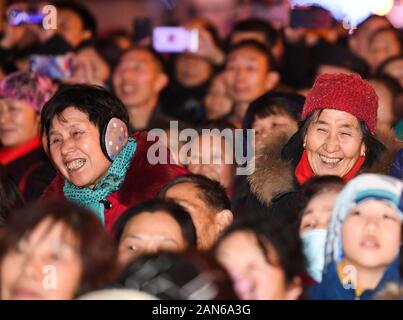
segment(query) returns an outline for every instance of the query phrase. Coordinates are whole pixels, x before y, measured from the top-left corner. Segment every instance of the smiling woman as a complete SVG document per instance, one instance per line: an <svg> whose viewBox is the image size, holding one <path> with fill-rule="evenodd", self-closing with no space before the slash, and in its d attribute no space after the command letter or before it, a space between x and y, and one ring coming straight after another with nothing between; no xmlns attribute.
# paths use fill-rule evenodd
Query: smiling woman
<svg viewBox="0 0 403 320"><path fill-rule="evenodd" d="M5 166L14 183L16 184L26 200L34 200L39 197L48 184L54 179L54 171L45 154L42 148L39 136L39 114L46 101L53 95L55 88L51 80L35 73L15 72L3 79L0 84L0 164Z"/></svg>
<svg viewBox="0 0 403 320"><path fill-rule="evenodd" d="M378 104L378 98L373 88L357 74L324 74L318 77L307 97L303 108L302 119L298 131L281 150L262 149L256 160L256 170L249 178L251 189L263 200L269 204L277 196L298 188L310 178L314 176L333 175L341 177L346 182L363 172L389 173L391 162L394 156L388 153L385 146L377 139L375 134ZM277 182L268 185L267 181ZM281 199L287 202L287 196Z"/></svg>
<svg viewBox="0 0 403 320"><path fill-rule="evenodd" d="M175 177L186 171L176 165L150 164L147 158L147 150L152 143L147 141L147 133L137 133L128 137L128 127L129 119L127 111L120 100L101 87L85 85L70 85L62 89L45 105L41 115L42 134L44 146L59 174L45 192L44 197L55 195L62 196L72 201L88 207L96 214L110 232L114 223L127 208L141 202L153 198L162 186Z"/></svg>
<svg viewBox="0 0 403 320"><path fill-rule="evenodd" d="M84 208L61 200L49 200L28 207L13 214L5 228L5 234L0 252L0 280L1 286L0 295L2 300L46 300L73 299L76 295L97 289L114 280L116 274L115 270L116 250L97 218L90 212Z"/></svg>

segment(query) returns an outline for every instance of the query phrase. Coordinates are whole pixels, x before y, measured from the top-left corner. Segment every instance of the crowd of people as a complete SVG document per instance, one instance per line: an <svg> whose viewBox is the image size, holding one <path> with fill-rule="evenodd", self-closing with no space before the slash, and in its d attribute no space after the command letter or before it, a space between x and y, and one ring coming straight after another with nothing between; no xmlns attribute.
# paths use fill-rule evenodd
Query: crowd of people
<svg viewBox="0 0 403 320"><path fill-rule="evenodd" d="M57 29L44 30L39 24L26 23L18 24L6 19L0 46L0 299L97 299L310 300L402 299L403 261L401 257L403 204L403 34L383 16L370 16L350 34L335 19L331 27L318 30L273 27L267 20L251 17L233 22L232 30L224 37L215 25L202 16L195 15L174 25L198 31L199 43L197 50L167 54L155 51L148 37L139 40L123 29L100 35L95 17L84 5L70 1L56 1ZM20 0L9 2L5 12L21 12L50 3ZM51 57L62 59L66 70L60 73L50 72ZM35 69L33 62L47 58L47 68Z"/></svg>

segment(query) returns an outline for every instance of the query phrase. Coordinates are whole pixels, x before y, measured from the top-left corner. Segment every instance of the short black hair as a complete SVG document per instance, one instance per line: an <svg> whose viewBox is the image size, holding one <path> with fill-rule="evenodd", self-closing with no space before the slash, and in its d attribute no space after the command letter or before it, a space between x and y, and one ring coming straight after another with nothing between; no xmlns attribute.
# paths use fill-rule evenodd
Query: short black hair
<svg viewBox="0 0 403 320"><path fill-rule="evenodd" d="M359 57L353 54L348 48L341 46L335 45L337 46L329 46L322 49L318 54L318 58L317 68L323 65L327 65L339 67L348 69L352 71L360 74L362 78L367 78L370 74L370 68L367 62Z"/></svg>
<svg viewBox="0 0 403 320"><path fill-rule="evenodd" d="M172 201L160 199L153 199L135 206L129 209L119 217L114 226L114 234L116 243L119 243L123 234L125 228L129 221L142 213L147 212L154 213L160 211L162 211L170 216L177 222L180 227L182 235L184 239L190 248L196 248L197 244L196 231L190 214L180 205Z"/></svg>
<svg viewBox="0 0 403 320"><path fill-rule="evenodd" d="M274 249L278 258L278 262L284 271L287 283L291 283L296 276L302 276L305 272L306 261L304 256L302 243L297 228L292 226L284 227L283 223L273 218L269 218L245 220L235 224L226 229L222 235L215 244L212 250L215 255L221 243L228 237L237 232L245 232L252 233L256 238L258 245L267 261L270 264L276 264L276 262L269 260L270 246Z"/></svg>
<svg viewBox="0 0 403 320"><path fill-rule="evenodd" d="M265 58L267 62L268 71L277 71L277 66L275 60L271 51L269 47L266 45L258 41L254 40L244 40L229 47L227 54L227 57L234 52L241 49L248 48L249 48L258 52L262 54ZM227 59L227 64L228 62L228 57Z"/></svg>
<svg viewBox="0 0 403 320"><path fill-rule="evenodd" d="M272 27L270 23L262 19L256 18L249 18L247 19L238 21L234 26L231 34L238 32L256 32L263 33L265 37L266 44L272 46L276 43L281 36L281 33Z"/></svg>
<svg viewBox="0 0 403 320"><path fill-rule="evenodd" d="M164 198L167 191L172 187L179 184L188 183L192 184L196 187L199 192L200 197L205 203L208 207L214 210L218 213L226 209L230 210L231 206L230 201L223 186L217 181L213 180L201 175L195 174L184 174L186 175L181 175L172 180L163 186L159 193L157 197Z"/></svg>
<svg viewBox="0 0 403 320"><path fill-rule="evenodd" d="M121 55L120 56L119 60L116 65L117 66L119 65L124 55L133 51L145 51L149 53L157 64L159 68L160 68L162 72L168 75L168 69L167 64L163 56L152 47L150 46L146 46L134 45L123 51Z"/></svg>
<svg viewBox="0 0 403 320"><path fill-rule="evenodd" d="M306 181L301 187L298 191L298 224L300 225L303 216L303 212L310 201L312 199L318 195L329 192L339 192L344 188L345 184L344 180L339 176L327 175L321 176L315 176Z"/></svg>
<svg viewBox="0 0 403 320"><path fill-rule="evenodd" d="M66 85L61 88L44 106L41 113L41 134L48 136L52 120L56 117L60 117L64 110L70 107L73 107L89 116L89 121L93 123L97 128L101 129L111 118L115 117L123 121L128 127L129 123L129 116L127 110L119 98L109 92L101 86L97 86L82 84L75 84L71 85Z"/></svg>
<svg viewBox="0 0 403 320"><path fill-rule="evenodd" d="M73 1L66 1L64 0L58 1L57 0L52 3L60 10L68 10L72 11L77 14L80 18L81 22L82 22L83 30L87 30L91 31L92 35L91 39L92 38L95 38L97 34L97 24L96 20L94 16L90 11L89 9L77 2Z"/></svg>
<svg viewBox="0 0 403 320"><path fill-rule="evenodd" d="M22 195L15 184L7 173L6 168L0 165L0 200L1 198L0 207L0 228L7 224L7 222L15 210L23 207L25 203L24 199Z"/></svg>
<svg viewBox="0 0 403 320"><path fill-rule="evenodd" d="M299 94L295 93L268 92L263 95L252 101L247 110L243 123L243 129L251 129L256 118L264 118L268 117L272 115L281 114L287 114L297 122L300 121L301 117L302 109L305 101L305 97Z"/></svg>

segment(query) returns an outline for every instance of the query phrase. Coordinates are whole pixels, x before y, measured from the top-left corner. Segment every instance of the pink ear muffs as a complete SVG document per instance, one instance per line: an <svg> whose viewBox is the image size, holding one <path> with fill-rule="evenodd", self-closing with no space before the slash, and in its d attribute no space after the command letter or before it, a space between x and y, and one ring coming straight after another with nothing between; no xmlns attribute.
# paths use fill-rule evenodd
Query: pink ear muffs
<svg viewBox="0 0 403 320"><path fill-rule="evenodd" d="M119 154L128 141L128 129L126 124L121 120L117 118L111 118L107 124L104 127L101 133L101 146L102 150L107 158L112 162Z"/></svg>

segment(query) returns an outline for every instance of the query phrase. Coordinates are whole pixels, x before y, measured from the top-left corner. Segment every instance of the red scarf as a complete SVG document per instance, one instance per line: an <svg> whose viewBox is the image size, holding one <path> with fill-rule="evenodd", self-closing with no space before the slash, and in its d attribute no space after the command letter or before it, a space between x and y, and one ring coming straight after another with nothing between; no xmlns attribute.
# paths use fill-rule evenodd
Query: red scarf
<svg viewBox="0 0 403 320"><path fill-rule="evenodd" d="M5 165L7 165L17 159L22 157L38 148L42 146L42 143L40 137L36 137L19 146L15 147L4 147L0 149L0 164Z"/></svg>
<svg viewBox="0 0 403 320"><path fill-rule="evenodd" d="M309 163L306 151L304 150L302 157L295 170L295 175L300 185L304 184L304 183L314 175ZM347 182L353 178L357 173L363 164L365 162L366 158L365 156L361 156L353 167L343 178L344 181Z"/></svg>

